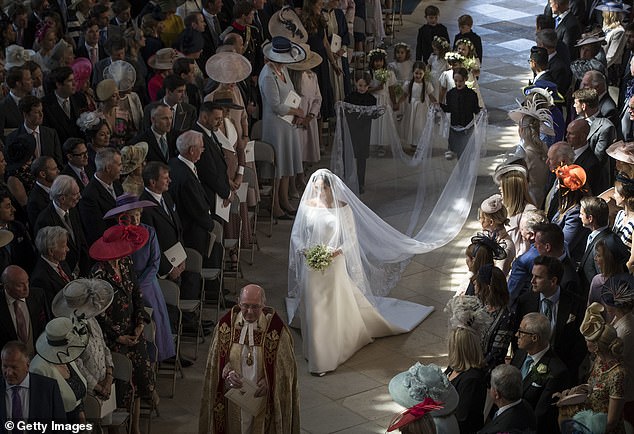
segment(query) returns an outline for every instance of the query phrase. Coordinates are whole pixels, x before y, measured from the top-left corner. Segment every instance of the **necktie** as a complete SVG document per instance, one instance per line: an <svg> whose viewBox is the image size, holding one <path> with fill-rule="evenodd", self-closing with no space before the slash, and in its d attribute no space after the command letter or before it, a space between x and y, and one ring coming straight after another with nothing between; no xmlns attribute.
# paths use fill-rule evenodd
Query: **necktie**
<svg viewBox="0 0 634 434"><path fill-rule="evenodd" d="M98 61L98 52L96 47L90 47L90 60L93 65L94 66Z"/></svg>
<svg viewBox="0 0 634 434"><path fill-rule="evenodd" d="M64 223L66 227L66 228L69 232L70 236L73 241L75 241L74 233L70 220L69 216L69 212L67 211L64 215Z"/></svg>
<svg viewBox="0 0 634 434"><path fill-rule="evenodd" d="M542 300L543 308L543 314L548 318L551 323L553 318L552 301L549 299L545 298Z"/></svg>
<svg viewBox="0 0 634 434"><path fill-rule="evenodd" d="M260 36L262 36L263 32L262 24L261 23L258 12L256 11L255 10L254 21L255 23L257 28L260 33Z"/></svg>
<svg viewBox="0 0 634 434"><path fill-rule="evenodd" d="M70 104L69 99L64 99L62 103L62 107L66 115L66 116L70 118L71 113L70 108Z"/></svg>
<svg viewBox="0 0 634 434"><path fill-rule="evenodd" d="M16 299L13 304L14 305L14 309L16 321L16 329L18 340L22 342L22 343L26 343L28 339L28 334L26 325L26 321L19 304L21 301Z"/></svg>
<svg viewBox="0 0 634 434"><path fill-rule="evenodd" d="M171 216L166 204L162 196L161 197L160 204L163 209L167 215L171 220Z"/></svg>
<svg viewBox="0 0 634 434"><path fill-rule="evenodd" d="M212 31L216 44L219 44L220 40L219 39L221 33L222 33L219 22L216 15L211 16L212 27Z"/></svg>
<svg viewBox="0 0 634 434"><path fill-rule="evenodd" d="M22 386L14 386L10 389L12 389L12 414L11 416L13 420L19 420L23 419L22 401L20 395L19 390Z"/></svg>
<svg viewBox="0 0 634 434"><path fill-rule="evenodd" d="M81 181L85 187L89 182L89 179L86 174L85 170L82 169L80 172L80 177Z"/></svg>
<svg viewBox="0 0 634 434"><path fill-rule="evenodd" d="M557 16L555 19L555 28L557 28L561 22L562 19L561 16Z"/></svg>
<svg viewBox="0 0 634 434"><path fill-rule="evenodd" d="M108 191L115 200L117 196L115 191L112 185L107 186L107 188Z"/></svg>
<svg viewBox="0 0 634 434"><path fill-rule="evenodd" d="M171 107L172 117L172 128L173 130L176 122L176 107L174 106Z"/></svg>
<svg viewBox="0 0 634 434"><path fill-rule="evenodd" d="M525 379L529 372L533 364L533 360L532 356L528 355L527 355L521 369L522 379Z"/></svg>
<svg viewBox="0 0 634 434"><path fill-rule="evenodd" d="M164 135L160 137L159 142L160 148L165 160L168 160L168 148L167 141Z"/></svg>
<svg viewBox="0 0 634 434"><path fill-rule="evenodd" d="M66 283L69 283L71 279L69 277L64 271L60 264L58 264L57 267L57 271L60 276Z"/></svg>
<svg viewBox="0 0 634 434"><path fill-rule="evenodd" d="M41 155L41 146L38 132L35 130L33 130L32 133L36 143L36 145L34 153L35 158L39 158Z"/></svg>

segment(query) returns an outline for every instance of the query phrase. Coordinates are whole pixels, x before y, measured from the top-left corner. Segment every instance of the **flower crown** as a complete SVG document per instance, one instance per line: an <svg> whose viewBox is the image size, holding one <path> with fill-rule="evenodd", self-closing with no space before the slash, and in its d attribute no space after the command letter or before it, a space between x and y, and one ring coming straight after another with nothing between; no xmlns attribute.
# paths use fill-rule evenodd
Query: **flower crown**
<svg viewBox="0 0 634 434"><path fill-rule="evenodd" d="M403 42L399 42L395 44L394 47L395 50L399 48L403 48L410 52L411 48L410 47L407 43Z"/></svg>
<svg viewBox="0 0 634 434"><path fill-rule="evenodd" d="M434 36L432 43L432 44L435 43L441 46L444 50L448 50L450 49L450 45L448 41L443 37L438 36Z"/></svg>
<svg viewBox="0 0 634 434"><path fill-rule="evenodd" d="M91 112L82 112L76 122L82 132L86 133L84 132L94 129L98 125L99 125L103 118L101 114L96 111Z"/></svg>
<svg viewBox="0 0 634 434"><path fill-rule="evenodd" d="M453 61L464 62L465 58L464 56L459 53L455 52L447 52L445 55L445 60L449 61L449 62Z"/></svg>
<svg viewBox="0 0 634 434"><path fill-rule="evenodd" d="M387 57L387 52L384 50L380 48L378 48L371 50L368 54L368 55L370 58L379 56L386 57Z"/></svg>
<svg viewBox="0 0 634 434"><path fill-rule="evenodd" d="M455 47L456 46L460 44L466 45L472 53L475 49L475 47L471 40L470 40L466 38L462 38L464 39L460 39L455 43Z"/></svg>

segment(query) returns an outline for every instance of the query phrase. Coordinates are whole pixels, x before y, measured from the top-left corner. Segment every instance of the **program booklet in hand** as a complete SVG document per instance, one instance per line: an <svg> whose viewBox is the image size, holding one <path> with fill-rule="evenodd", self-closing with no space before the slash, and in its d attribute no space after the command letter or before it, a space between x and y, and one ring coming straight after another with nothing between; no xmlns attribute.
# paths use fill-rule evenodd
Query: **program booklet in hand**
<svg viewBox="0 0 634 434"><path fill-rule="evenodd" d="M266 403L266 396L259 397L255 397L255 393L257 389L257 385L251 381L245 378L242 378L242 386L240 389L232 388L226 392L225 397L255 417L262 411Z"/></svg>
<svg viewBox="0 0 634 434"><path fill-rule="evenodd" d="M294 91L292 89L288 94L283 104L291 108L298 108L301 102L301 96ZM292 125L294 116L292 115L285 115L279 117L287 122Z"/></svg>

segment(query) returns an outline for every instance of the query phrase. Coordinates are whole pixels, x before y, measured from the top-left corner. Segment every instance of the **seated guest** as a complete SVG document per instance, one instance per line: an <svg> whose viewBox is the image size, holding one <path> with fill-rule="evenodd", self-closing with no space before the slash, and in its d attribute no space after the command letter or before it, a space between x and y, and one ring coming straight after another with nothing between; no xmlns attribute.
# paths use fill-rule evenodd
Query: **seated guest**
<svg viewBox="0 0 634 434"><path fill-rule="evenodd" d="M551 325L547 317L542 314L534 312L525 315L516 333L518 347L513 356L511 364L520 369L522 378L522 398L533 408L537 421L537 432L546 434L558 432L556 408L551 404L553 393L560 392L569 386L569 376L566 366L550 347Z"/></svg>
<svg viewBox="0 0 634 434"><path fill-rule="evenodd" d="M0 344L4 346L8 341L18 340L27 346L29 355L34 353L35 340L44 330L46 323L50 318L50 310L42 289L29 286L29 277L25 270L15 265L9 265L2 273L1 279L3 284L2 299L0 303Z"/></svg>
<svg viewBox="0 0 634 434"><path fill-rule="evenodd" d="M63 143L62 147L67 163L60 173L66 175L73 177L76 181L81 193L89 181L93 174L92 170L88 168L88 164L89 160L88 155L88 151L85 140L78 138L69 138Z"/></svg>
<svg viewBox="0 0 634 434"><path fill-rule="evenodd" d="M2 366L8 368L2 370L4 381L0 381L0 407L7 419L34 421L54 421L58 423L66 423L66 415L59 386L55 380L39 374L29 372L30 353L25 344L14 340L3 344L1 355ZM26 409L21 405L13 404L19 402L26 405ZM13 399L8 399L9 395Z"/></svg>
<svg viewBox="0 0 634 434"><path fill-rule="evenodd" d="M93 177L84 190L79 205L79 210L85 233L87 243L90 245L100 237L101 237L106 229L116 223L112 221L104 221L103 217L108 211L116 206L116 197L123 193L123 189L119 181L120 173L122 164L120 152L113 148L107 148L97 154L95 159L96 167L96 171Z"/></svg>
<svg viewBox="0 0 634 434"><path fill-rule="evenodd" d="M584 227L580 215L580 201L585 193L584 187L586 180L586 173L579 165L568 165L557 168L555 172L559 182L558 195L558 209L552 220L555 223L561 228L570 258L574 264L579 262L585 249L586 240L589 234L589 230Z"/></svg>
<svg viewBox="0 0 634 434"><path fill-rule="evenodd" d="M86 423L86 418L83 406L83 401L87 393L86 380L79 371L74 361L80 356L86 347L89 338L83 329L83 324L74 325L70 318L54 318L46 326L45 332L40 335L36 343L37 354L31 362L29 368L30 372L42 375L56 380L60 390L65 411L67 421L71 423Z"/></svg>
<svg viewBox="0 0 634 434"><path fill-rule="evenodd" d="M92 263L88 254L88 249L81 220L77 206L81 196L79 187L74 179L67 175L59 175L52 184L50 195L53 201L39 214L33 229L36 234L42 228L48 226L58 226L68 230L68 246L69 250L65 260L75 276L86 276Z"/></svg>
<svg viewBox="0 0 634 434"><path fill-rule="evenodd" d="M580 260L579 269L580 282L582 293L588 293L590 289L590 284L593 280L595 276L601 273L598 263L595 259L597 254L597 242L604 240L616 248L609 254L613 255L621 252L625 253L624 259L629 256L626 247L612 231L608 224L609 210L608 205L603 199L596 197L583 197L580 202L580 216L584 227L591 231L588 237L584 253ZM598 299L594 299L589 302L598 301Z"/></svg>
<svg viewBox="0 0 634 434"><path fill-rule="evenodd" d="M36 246L40 255L31 274L31 281L33 285L43 289L49 305L57 293L74 278L71 270L65 260L68 249L67 242L68 238L68 234L67 230L59 226L48 226L40 229L37 234L36 239Z"/></svg>
<svg viewBox="0 0 634 434"><path fill-rule="evenodd" d="M6 229L13 233L14 237L12 241L5 248L9 251L11 258L11 263L22 267L29 272L31 271L35 262L35 252L31 237L27 230L25 225L15 219L16 211L12 204L10 192L6 190L0 190L0 229Z"/></svg>
<svg viewBox="0 0 634 434"><path fill-rule="evenodd" d="M19 101L18 107L24 118L24 122L14 131L7 136L6 144L14 141L17 137L25 135L34 136L36 144L33 154L35 158L44 155L52 157L60 168L63 163L62 151L59 137L56 129L43 125L43 120L44 112L43 105L40 99L31 95L27 95Z"/></svg>
<svg viewBox="0 0 634 434"><path fill-rule="evenodd" d="M587 404L591 411L595 413L594 417L602 418L598 415L603 413L604 423L603 428L592 432L619 433L625 433L623 410L626 394L626 386L629 379L628 374L622 360L623 343L613 326L606 324L601 312L605 309L599 303L594 303L587 308L580 330L586 341L588 351L595 355L588 381L590 391L588 395Z"/></svg>
<svg viewBox="0 0 634 434"><path fill-rule="evenodd" d="M53 158L46 156L42 156L35 159L31 166L31 173L34 175L36 182L29 194L27 205L27 212L30 226L33 227L41 211L49 205L50 201L50 188L53 182L59 173L58 167Z"/></svg>
<svg viewBox="0 0 634 434"><path fill-rule="evenodd" d="M455 412L461 433L470 433L478 431L485 424L483 415L486 398L487 383L486 379L487 373L481 342L484 332L492 320L476 297L468 296L461 296L451 299L447 305L446 309L450 317L449 322L451 329L449 333L448 348L448 366L445 373L458 393L460 400Z"/></svg>
<svg viewBox="0 0 634 434"><path fill-rule="evenodd" d="M86 379L87 389L103 400L107 400L110 396L113 382L113 362L110 350L106 344L100 326L95 317L105 311L112 301L114 296L114 291L111 285L105 281L97 279L76 279L67 285L55 297L52 304L52 312L57 317L76 318L84 321L89 339L85 350L75 362L79 371Z"/></svg>
<svg viewBox="0 0 634 434"><path fill-rule="evenodd" d="M563 275L563 266L557 258L541 255L535 258L532 273L532 291L521 296L518 301L516 312L517 318L522 318L530 312L538 312L544 314L550 322L552 331L550 342L557 356L566 364L573 382L578 378L579 367L585 354L583 350L583 339L579 331L585 303L580 297L560 287L559 283ZM517 323L516 330L520 328Z"/></svg>
<svg viewBox="0 0 634 434"><path fill-rule="evenodd" d="M519 370L513 366L502 364L493 369L491 376L491 382L490 395L498 409L491 421L478 431L478 434L493 434L501 432L509 432L529 430L535 430L536 426L536 416L530 406L522 397L522 378Z"/></svg>
<svg viewBox="0 0 634 434"><path fill-rule="evenodd" d="M457 391L442 371L440 367L434 364L424 365L418 362L405 371L398 374L391 379L388 387L390 395L395 402L404 407L409 408L430 400L442 402L441 407L429 413L436 428L431 432L445 433L458 433L459 429L455 413L459 400Z"/></svg>

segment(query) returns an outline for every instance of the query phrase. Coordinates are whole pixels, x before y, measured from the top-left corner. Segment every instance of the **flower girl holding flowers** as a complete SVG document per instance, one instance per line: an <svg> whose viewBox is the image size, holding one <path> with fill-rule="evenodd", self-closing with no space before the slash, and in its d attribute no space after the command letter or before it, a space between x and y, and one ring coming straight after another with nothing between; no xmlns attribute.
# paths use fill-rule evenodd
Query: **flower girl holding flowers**
<svg viewBox="0 0 634 434"><path fill-rule="evenodd" d="M390 130L395 129L393 114L398 105L394 91L397 83L395 73L387 68L386 60L387 54L385 50L381 49L374 49L369 52L369 62L370 72L372 79L368 90L377 100L377 105L382 105L387 108L384 115L372 121L371 130L370 145L378 146L378 156L382 157L386 154L385 147L389 145Z"/></svg>
<svg viewBox="0 0 634 434"><path fill-rule="evenodd" d="M434 89L431 83L430 75L424 63L420 61L416 61L413 66L413 72L410 80L406 81L404 87L404 96L405 101L402 107L404 117L402 122L401 135L404 144L410 145L416 147L426 123L428 110L430 103L435 103Z"/></svg>

